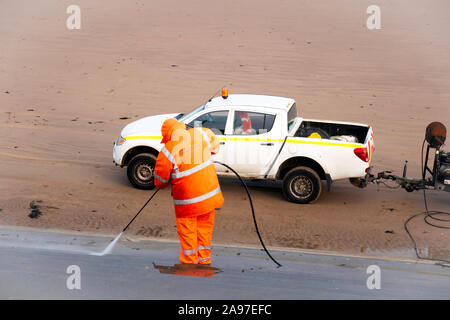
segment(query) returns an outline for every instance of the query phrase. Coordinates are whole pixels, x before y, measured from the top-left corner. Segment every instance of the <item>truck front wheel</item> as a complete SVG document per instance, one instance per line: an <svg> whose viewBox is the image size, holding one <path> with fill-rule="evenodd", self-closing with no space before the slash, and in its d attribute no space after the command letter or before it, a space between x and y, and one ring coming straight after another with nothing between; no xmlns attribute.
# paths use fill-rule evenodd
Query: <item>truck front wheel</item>
<svg viewBox="0 0 450 320"><path fill-rule="evenodd" d="M130 182L133 186L139 189L151 190L155 188L154 179L154 171L156 163L156 159L155 156L149 153L143 153L139 154L132 158L128 165L127 170L127 175Z"/></svg>
<svg viewBox="0 0 450 320"><path fill-rule="evenodd" d="M302 204L306 204L314 201L318 199L320 195L322 190L322 186L320 178L318 174L312 169L308 167L297 167L290 170L285 176L283 180L283 186L282 190L284 195L289 201Z"/></svg>

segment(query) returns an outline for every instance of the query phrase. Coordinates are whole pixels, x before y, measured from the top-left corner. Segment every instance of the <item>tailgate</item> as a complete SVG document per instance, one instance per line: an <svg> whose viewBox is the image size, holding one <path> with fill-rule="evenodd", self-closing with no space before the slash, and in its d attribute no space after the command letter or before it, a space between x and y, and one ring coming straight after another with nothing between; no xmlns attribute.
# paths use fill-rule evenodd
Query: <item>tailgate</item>
<svg viewBox="0 0 450 320"><path fill-rule="evenodd" d="M365 141L364 146L366 147L368 154L368 161L369 165L370 165L372 158L372 157L374 150L374 135L372 127L369 127L369 128Z"/></svg>

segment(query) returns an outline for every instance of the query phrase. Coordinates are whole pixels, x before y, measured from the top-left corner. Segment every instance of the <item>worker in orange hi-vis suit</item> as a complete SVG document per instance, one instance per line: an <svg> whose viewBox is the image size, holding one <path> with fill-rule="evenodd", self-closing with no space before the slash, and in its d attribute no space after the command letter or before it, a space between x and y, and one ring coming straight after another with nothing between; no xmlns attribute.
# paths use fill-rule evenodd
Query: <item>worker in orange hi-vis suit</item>
<svg viewBox="0 0 450 320"><path fill-rule="evenodd" d="M154 174L156 187L163 189L171 182L177 225L177 232L181 243L180 262L188 263L211 264L211 242L214 223L215 209L221 207L224 202L214 165L211 159L211 152L218 152L219 146L218 140L212 131L206 128L194 128L186 130L185 125L172 118L165 121L162 126L161 130L163 138L161 142L165 144L157 158Z"/></svg>

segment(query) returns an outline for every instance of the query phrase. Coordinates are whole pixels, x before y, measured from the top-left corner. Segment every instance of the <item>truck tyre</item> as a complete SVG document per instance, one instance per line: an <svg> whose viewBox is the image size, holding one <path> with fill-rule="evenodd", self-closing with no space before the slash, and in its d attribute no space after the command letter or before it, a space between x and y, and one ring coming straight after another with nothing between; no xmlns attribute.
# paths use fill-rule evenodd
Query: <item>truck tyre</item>
<svg viewBox="0 0 450 320"><path fill-rule="evenodd" d="M139 189L151 190L155 188L154 179L154 171L156 163L156 157L149 153L142 153L133 157L129 163L127 169L127 175L130 182L133 186Z"/></svg>
<svg viewBox="0 0 450 320"><path fill-rule="evenodd" d="M283 180L282 190L284 195L289 201L302 204L306 204L314 201L318 199L322 191L322 187L321 180L319 176L312 168L302 166L291 169L285 176Z"/></svg>

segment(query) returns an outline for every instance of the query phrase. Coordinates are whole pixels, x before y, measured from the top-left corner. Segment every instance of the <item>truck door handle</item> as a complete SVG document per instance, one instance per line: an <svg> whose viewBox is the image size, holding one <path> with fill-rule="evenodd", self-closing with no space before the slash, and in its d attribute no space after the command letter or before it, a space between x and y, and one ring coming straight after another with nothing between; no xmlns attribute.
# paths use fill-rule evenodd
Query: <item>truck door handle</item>
<svg viewBox="0 0 450 320"><path fill-rule="evenodd" d="M224 145L226 143L224 141L220 141L220 145Z"/></svg>
<svg viewBox="0 0 450 320"><path fill-rule="evenodd" d="M272 146L275 144L273 143L269 143L271 142L267 143L261 143L261 145L268 146Z"/></svg>

